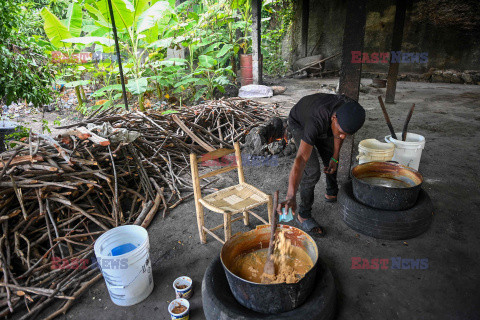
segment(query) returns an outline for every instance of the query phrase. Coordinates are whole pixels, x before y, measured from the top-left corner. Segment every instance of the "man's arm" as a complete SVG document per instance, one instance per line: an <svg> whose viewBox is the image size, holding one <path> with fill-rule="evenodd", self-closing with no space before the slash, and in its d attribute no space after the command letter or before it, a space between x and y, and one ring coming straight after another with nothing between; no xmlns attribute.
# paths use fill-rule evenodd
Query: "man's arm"
<svg viewBox="0 0 480 320"><path fill-rule="evenodd" d="M324 172L328 174L332 174L337 170L340 152L340 150L344 140L334 137L334 149L333 156L332 156L337 162L333 161L335 160L330 159L329 166L329 167L324 169Z"/></svg>
<svg viewBox="0 0 480 320"><path fill-rule="evenodd" d="M313 146L301 140L299 148L293 165L289 177L289 184L287 194L286 201L282 202L277 208L277 212L281 215L281 208L284 207L287 213L290 207L295 215L296 207L296 195L306 164L309 159L313 149Z"/></svg>

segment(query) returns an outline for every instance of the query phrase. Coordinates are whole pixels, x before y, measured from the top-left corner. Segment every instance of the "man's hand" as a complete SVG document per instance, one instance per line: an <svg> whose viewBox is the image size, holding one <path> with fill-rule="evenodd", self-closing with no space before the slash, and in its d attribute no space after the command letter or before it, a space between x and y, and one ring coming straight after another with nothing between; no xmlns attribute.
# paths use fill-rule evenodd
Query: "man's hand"
<svg viewBox="0 0 480 320"><path fill-rule="evenodd" d="M329 165L329 166L324 168L324 173L328 174L332 174L335 173L338 167L338 163L331 159Z"/></svg>
<svg viewBox="0 0 480 320"><path fill-rule="evenodd" d="M277 212L279 215L283 214L282 209L283 208L285 208L285 211L287 214L290 208L292 210L292 214L295 215L297 205L296 204L296 197L287 197L285 201L281 203L277 206Z"/></svg>

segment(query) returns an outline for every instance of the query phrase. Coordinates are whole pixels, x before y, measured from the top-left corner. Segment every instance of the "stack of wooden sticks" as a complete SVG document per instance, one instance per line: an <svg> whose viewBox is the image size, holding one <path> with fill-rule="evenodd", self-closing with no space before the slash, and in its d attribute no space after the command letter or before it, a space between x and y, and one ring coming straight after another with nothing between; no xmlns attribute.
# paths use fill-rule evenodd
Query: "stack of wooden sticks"
<svg viewBox="0 0 480 320"><path fill-rule="evenodd" d="M193 195L188 159L189 152L201 154L220 147L233 147L233 142L242 139L250 129L261 124L277 114L275 106L266 106L247 100L233 98L222 100L207 101L194 107L180 107L159 111L126 113L115 109L100 111L79 123L64 127L68 131L57 137L31 134L28 141L18 142L16 147L0 155L0 222L3 232L0 242L1 279L0 284L0 316L16 313L23 319L33 319L54 301L61 301L58 310L48 315L47 320L63 314L90 285L102 277L98 269L87 264L94 257L93 246L96 238L109 229L123 224L135 224L147 227L159 211L164 218L168 211ZM115 130L123 129L140 133L134 141L116 141L90 128L107 122ZM205 188L216 181L206 181Z"/></svg>

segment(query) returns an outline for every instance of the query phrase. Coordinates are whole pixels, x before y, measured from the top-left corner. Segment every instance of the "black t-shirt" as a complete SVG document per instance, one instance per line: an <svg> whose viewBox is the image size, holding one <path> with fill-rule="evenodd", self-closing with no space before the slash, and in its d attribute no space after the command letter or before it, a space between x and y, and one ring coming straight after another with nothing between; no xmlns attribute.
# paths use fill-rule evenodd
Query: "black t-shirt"
<svg viewBox="0 0 480 320"><path fill-rule="evenodd" d="M333 135L331 129L331 118L337 108L349 100L347 97L341 95L321 93L316 93L318 94L309 95L302 98L299 101L291 110L289 116L289 125L295 129L299 129L303 131L303 141L311 145L315 145L317 141Z"/></svg>

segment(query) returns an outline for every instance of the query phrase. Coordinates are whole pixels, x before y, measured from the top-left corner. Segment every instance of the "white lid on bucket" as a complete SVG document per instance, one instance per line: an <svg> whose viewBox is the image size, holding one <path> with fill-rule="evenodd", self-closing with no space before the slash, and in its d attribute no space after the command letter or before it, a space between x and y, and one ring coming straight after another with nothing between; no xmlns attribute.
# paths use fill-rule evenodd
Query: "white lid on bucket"
<svg viewBox="0 0 480 320"><path fill-rule="evenodd" d="M392 151L395 147L394 143L388 142L386 143L378 141L377 139L364 139L366 140L362 140L359 144L359 147L361 147L368 150L369 151L384 151L388 152Z"/></svg>

